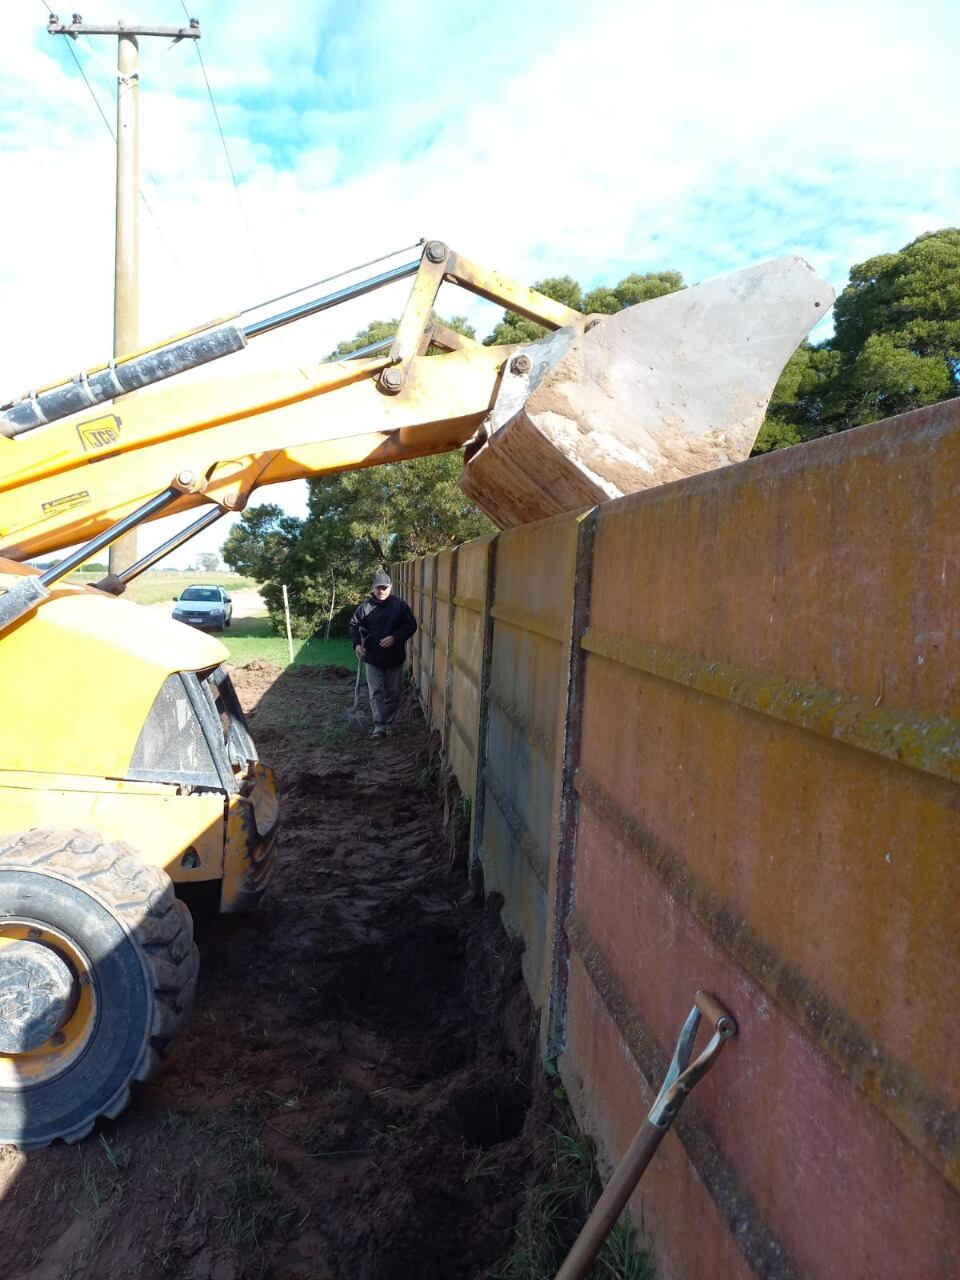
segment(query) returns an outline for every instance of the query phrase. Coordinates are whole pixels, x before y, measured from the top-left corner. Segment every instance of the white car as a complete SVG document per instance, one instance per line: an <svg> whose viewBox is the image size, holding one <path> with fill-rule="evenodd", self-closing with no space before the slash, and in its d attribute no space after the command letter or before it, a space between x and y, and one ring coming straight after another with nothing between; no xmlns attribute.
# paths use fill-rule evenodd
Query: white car
<svg viewBox="0 0 960 1280"><path fill-rule="evenodd" d="M188 586L174 602L173 618L199 628L221 631L230 626L232 615L231 598L221 586L196 584Z"/></svg>

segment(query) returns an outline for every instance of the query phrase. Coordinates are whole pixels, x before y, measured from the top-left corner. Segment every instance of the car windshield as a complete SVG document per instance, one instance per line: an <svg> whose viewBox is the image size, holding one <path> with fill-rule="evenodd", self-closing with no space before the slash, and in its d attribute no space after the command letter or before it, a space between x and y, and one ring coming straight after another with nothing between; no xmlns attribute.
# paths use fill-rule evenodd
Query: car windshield
<svg viewBox="0 0 960 1280"><path fill-rule="evenodd" d="M217 588L197 587L186 588L179 599L186 601L194 601L217 602L221 599Z"/></svg>

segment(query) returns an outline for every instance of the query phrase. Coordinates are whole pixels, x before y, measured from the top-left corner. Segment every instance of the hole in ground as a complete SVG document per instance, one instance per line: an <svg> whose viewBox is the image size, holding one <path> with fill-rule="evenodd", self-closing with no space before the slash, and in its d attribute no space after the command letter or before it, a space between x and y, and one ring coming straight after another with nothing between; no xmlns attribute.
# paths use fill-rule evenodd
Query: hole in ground
<svg viewBox="0 0 960 1280"><path fill-rule="evenodd" d="M381 1026L409 1026L434 1025L451 1003L456 1005L463 985L464 944L453 928L421 926L378 947L366 949L352 957L342 969L337 988L337 997L342 1008L366 1023L373 1022Z"/></svg>
<svg viewBox="0 0 960 1280"><path fill-rule="evenodd" d="M465 1145L485 1150L509 1141L521 1132L529 1103L528 1089L518 1084L508 1090L486 1088L474 1091L460 1098L454 1105L461 1123Z"/></svg>

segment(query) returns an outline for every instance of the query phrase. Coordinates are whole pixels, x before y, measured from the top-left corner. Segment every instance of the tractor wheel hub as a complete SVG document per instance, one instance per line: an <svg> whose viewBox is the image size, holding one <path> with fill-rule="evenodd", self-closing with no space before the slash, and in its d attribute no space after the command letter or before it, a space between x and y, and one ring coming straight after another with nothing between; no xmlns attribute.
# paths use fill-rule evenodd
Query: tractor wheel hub
<svg viewBox="0 0 960 1280"><path fill-rule="evenodd" d="M66 1022L76 1004L77 991L73 973L65 961L47 945L29 941L17 941L0 948L0 1052L8 1054L24 1053L36 1049L55 1035Z"/></svg>

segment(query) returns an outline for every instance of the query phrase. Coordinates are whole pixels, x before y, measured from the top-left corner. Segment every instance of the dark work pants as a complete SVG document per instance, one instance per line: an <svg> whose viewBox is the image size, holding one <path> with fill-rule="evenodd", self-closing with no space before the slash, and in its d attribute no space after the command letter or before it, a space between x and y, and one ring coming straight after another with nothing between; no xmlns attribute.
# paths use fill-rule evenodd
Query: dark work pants
<svg viewBox="0 0 960 1280"><path fill-rule="evenodd" d="M403 668L399 667L381 669L368 663L366 667L366 672L369 696L373 719L374 729L385 728L391 724L395 716L402 688Z"/></svg>

